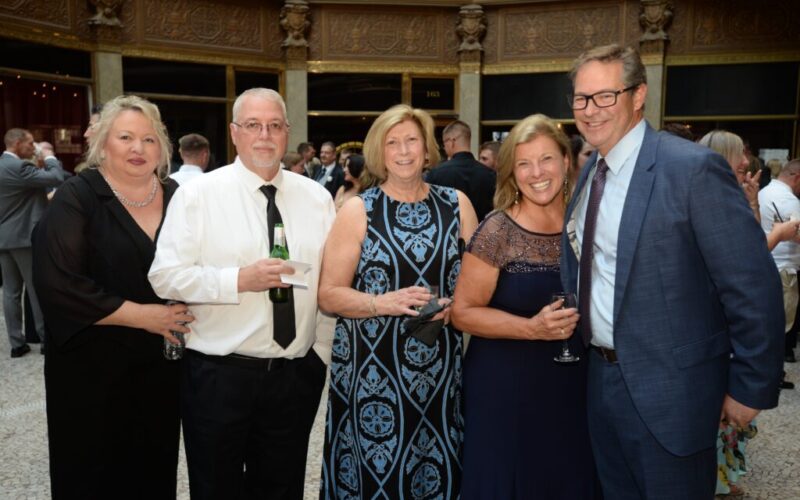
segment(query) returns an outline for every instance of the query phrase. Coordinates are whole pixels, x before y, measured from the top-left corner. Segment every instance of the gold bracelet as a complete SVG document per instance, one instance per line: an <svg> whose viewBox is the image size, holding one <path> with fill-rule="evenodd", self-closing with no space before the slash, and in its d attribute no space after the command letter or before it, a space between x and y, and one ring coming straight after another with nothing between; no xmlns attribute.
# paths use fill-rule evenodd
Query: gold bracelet
<svg viewBox="0 0 800 500"><path fill-rule="evenodd" d="M374 294L370 294L370 299L368 305L369 307L369 311L371 316L376 316L378 315L376 305L375 303L376 299L376 295Z"/></svg>

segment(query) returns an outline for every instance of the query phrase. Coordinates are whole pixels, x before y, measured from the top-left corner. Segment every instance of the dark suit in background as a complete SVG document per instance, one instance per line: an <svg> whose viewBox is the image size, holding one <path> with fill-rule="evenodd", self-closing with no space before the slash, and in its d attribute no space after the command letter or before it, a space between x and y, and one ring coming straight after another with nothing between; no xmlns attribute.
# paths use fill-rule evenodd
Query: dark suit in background
<svg viewBox="0 0 800 500"><path fill-rule="evenodd" d="M31 236L34 227L42 216L47 206L46 190L58 186L63 182L65 175L59 161L53 157L46 158L44 168L39 168L30 161L21 159L5 151L0 158L0 264L3 276L3 300L5 320L10 342L12 348L19 348L27 344L23 333L22 298L23 284L27 289L36 329L40 339L44 341L44 325L38 300L34 289L32 275Z"/></svg>
<svg viewBox="0 0 800 500"><path fill-rule="evenodd" d="M329 173L326 173L326 166L320 166L319 168L318 175L316 180L331 193L332 198L335 198L336 193L343 184L344 186L344 171L342 166L337 163Z"/></svg>
<svg viewBox="0 0 800 500"><path fill-rule="evenodd" d="M496 173L476 160L471 152L456 152L451 159L442 163L427 174L426 179L428 183L454 188L464 193L470 199L480 222L493 208L493 200L496 184Z"/></svg>

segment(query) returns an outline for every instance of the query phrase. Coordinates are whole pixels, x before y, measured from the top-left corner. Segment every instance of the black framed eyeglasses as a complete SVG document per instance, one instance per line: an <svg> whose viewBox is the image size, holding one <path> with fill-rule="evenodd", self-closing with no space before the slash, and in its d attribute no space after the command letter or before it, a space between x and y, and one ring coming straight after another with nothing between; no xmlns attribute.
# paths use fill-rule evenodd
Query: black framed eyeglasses
<svg viewBox="0 0 800 500"><path fill-rule="evenodd" d="M636 84L617 91L602 91L589 95L568 95L567 100L570 106L574 110L583 110L587 108L590 100L594 103L597 108L605 108L613 106L617 103L618 96L624 93L637 88L641 84Z"/></svg>

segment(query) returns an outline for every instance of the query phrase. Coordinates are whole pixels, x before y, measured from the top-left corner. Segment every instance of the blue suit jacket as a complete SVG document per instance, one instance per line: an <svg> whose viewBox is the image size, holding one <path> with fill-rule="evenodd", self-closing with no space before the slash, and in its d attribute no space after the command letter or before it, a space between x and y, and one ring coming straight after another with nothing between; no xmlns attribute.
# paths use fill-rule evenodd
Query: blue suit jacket
<svg viewBox="0 0 800 500"><path fill-rule="evenodd" d="M783 358L784 332L781 281L760 229L726 160L710 150L666 133L656 132L648 125L625 200L619 232L614 297L614 341L622 374L639 415L659 442L672 453L683 457L714 445L723 399L727 391L738 402L754 408L767 409L777 405ZM579 261L573 241L576 200L585 195L588 168L581 175L572 201L568 207L562 242L561 272L564 290L576 292Z"/></svg>

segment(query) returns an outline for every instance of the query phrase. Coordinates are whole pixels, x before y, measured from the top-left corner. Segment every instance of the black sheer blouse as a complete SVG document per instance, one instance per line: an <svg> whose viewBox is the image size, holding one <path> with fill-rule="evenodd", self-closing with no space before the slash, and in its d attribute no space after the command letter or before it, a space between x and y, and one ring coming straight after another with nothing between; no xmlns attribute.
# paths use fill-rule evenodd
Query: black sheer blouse
<svg viewBox="0 0 800 500"><path fill-rule="evenodd" d="M35 230L33 240L34 282L44 315L48 341L60 349L72 349L99 335L113 335L115 339L147 355L160 356L161 337L142 330L118 326L98 326L93 324L115 311L127 300L139 303L164 303L154 293L147 277L155 252L155 244L116 198L99 172L94 169L88 169L63 184L57 191L48 210ZM162 222L169 202L178 184L169 178L163 185L163 203Z"/></svg>

